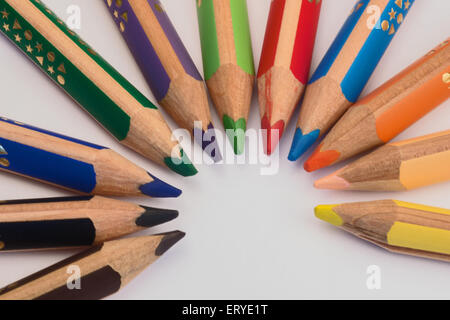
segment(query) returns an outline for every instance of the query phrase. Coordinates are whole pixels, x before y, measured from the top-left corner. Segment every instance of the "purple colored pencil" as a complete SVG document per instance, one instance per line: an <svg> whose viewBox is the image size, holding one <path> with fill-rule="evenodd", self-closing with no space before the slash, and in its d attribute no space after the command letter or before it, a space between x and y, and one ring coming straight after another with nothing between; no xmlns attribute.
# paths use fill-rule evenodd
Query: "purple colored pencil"
<svg viewBox="0 0 450 320"><path fill-rule="evenodd" d="M214 128L211 119L205 86L202 78L159 0L104 0L117 25L140 68L155 97L180 127L187 128L193 135L201 123L202 137L209 130ZM203 148L216 162L222 159L216 140L208 138L198 141Z"/></svg>

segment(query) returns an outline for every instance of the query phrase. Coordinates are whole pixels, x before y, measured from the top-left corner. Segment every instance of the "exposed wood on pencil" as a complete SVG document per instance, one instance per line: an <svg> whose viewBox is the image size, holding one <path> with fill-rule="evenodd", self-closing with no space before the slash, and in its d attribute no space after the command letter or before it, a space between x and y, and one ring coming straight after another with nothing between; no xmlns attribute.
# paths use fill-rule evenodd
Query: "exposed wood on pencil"
<svg viewBox="0 0 450 320"><path fill-rule="evenodd" d="M319 18L322 1L290 0L276 0L272 2L266 29L266 33L258 73L258 94L260 109L262 130L267 130L266 152L270 155L278 144L304 91L308 79L311 60Z"/></svg>
<svg viewBox="0 0 450 320"><path fill-rule="evenodd" d="M168 233L106 242L76 255L9 285L0 290L0 300L85 300L102 299L120 290L148 266L155 261L184 236L184 232L176 231ZM78 280L80 284L79 288L75 287Z"/></svg>
<svg viewBox="0 0 450 320"><path fill-rule="evenodd" d="M312 171L340 162L360 153L381 145L392 139L404 130L450 97L450 91L444 76L450 73L450 44L447 40L444 42L390 80L351 107L325 138L319 147L305 164L305 170Z"/></svg>
<svg viewBox="0 0 450 320"><path fill-rule="evenodd" d="M316 181L315 186L321 189L354 190L379 191L403 191L438 183L450 180L450 130L408 140L389 144L382 147L341 169L329 176Z"/></svg>
<svg viewBox="0 0 450 320"><path fill-rule="evenodd" d="M315 212L317 217L361 238L393 252L450 262L450 210L393 200L383 200L377 201L341 204L337 205L323 205L316 207Z"/></svg>
<svg viewBox="0 0 450 320"><path fill-rule="evenodd" d="M196 172L192 165L186 158L176 141L172 140L171 130L156 107L143 95L115 70L47 8L40 1L34 0L25 1L19 0L1 0L0 4L8 14L5 24L15 24L17 29L2 27L1 31L70 96L123 144L131 148L157 163L162 164L183 175L191 175ZM177 161L183 158L186 161Z"/></svg>
<svg viewBox="0 0 450 320"><path fill-rule="evenodd" d="M0 201L0 251L14 251L35 250L90 246L114 239L173 220L178 216L178 211L140 206L132 203L96 196L50 198Z"/></svg>
<svg viewBox="0 0 450 320"><path fill-rule="evenodd" d="M176 197L180 195L181 191L167 184L110 149L27 125L4 118L0 118L0 170L20 175L81 193L121 196L135 196L146 195L156 197Z"/></svg>
<svg viewBox="0 0 450 320"><path fill-rule="evenodd" d="M197 8L202 49L205 79L212 99L232 143L236 154L241 154L244 150L246 125L248 118L254 82L254 66L246 0L229 1L223 0L197 1Z"/></svg>
<svg viewBox="0 0 450 320"><path fill-rule="evenodd" d="M320 137L327 133L351 105L355 103L382 57L404 20L414 2L413 0L407 2L396 0L358 0L355 6L310 80L306 90L288 160L294 161L301 157ZM380 16L375 19L371 10L374 6L379 9ZM374 26L370 26L373 20Z"/></svg>

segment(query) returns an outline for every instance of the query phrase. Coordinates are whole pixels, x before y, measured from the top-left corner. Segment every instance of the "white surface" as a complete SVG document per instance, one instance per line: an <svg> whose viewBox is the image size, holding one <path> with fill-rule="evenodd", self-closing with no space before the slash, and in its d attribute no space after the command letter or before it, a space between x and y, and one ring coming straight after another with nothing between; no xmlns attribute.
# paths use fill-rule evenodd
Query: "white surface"
<svg viewBox="0 0 450 320"><path fill-rule="evenodd" d="M281 145L281 171L275 176L261 176L257 165L198 166L200 173L194 177L185 179L153 164L120 145L92 119L74 103L2 36L0 40L0 61L1 115L113 148L163 179L183 189L184 193L178 200L131 199L147 205L180 209L180 219L146 233L180 229L188 232L186 237L112 299L204 299L231 298L235 299L368 298L450 298L450 264L389 253L316 219L312 209L318 204L350 202L390 198L450 208L450 182L405 193L358 193L319 191L312 187L313 181L336 168L307 175L299 163L291 163L286 160L296 120L288 127ZM368 84L364 94L371 91L449 36L448 14L450 2L445 0L429 0L416 2ZM47 5L61 17L67 19L66 8L73 3L81 7L82 21L80 35L147 96L154 99L125 44L101 1L83 0L46 0ZM0 255L0 287L52 264L73 253L74 252L4 253ZM194 0L164 0L166 10L198 67L202 71L201 55ZM354 0L326 0L323 4L312 69L316 68L354 4ZM58 196L67 194L57 189L1 172L0 199L9 199ZM248 0L255 62L258 66L270 0ZM401 135L395 140L413 137L449 128L450 105L448 101ZM381 269L382 290L368 290L366 286L366 270L369 265L378 265ZM259 113L254 95L249 128L259 128ZM223 128L213 110L216 127Z"/></svg>

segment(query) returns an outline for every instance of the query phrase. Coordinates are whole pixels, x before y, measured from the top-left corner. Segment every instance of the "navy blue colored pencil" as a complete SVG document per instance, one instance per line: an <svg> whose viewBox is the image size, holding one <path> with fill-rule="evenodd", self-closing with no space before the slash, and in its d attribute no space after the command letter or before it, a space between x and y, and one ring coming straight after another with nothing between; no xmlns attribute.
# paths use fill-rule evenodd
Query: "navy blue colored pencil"
<svg viewBox="0 0 450 320"><path fill-rule="evenodd" d="M167 184L110 149L83 141L44 130L4 118L0 118L0 170L13 173L85 194L92 194L116 196L135 196L146 195L152 197L176 197L182 194L180 190Z"/></svg>

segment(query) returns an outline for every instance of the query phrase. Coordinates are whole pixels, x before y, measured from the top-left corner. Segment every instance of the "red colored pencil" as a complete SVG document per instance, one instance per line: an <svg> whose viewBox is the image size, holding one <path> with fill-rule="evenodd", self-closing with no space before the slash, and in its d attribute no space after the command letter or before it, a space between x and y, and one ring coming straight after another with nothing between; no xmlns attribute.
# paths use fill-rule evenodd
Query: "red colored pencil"
<svg viewBox="0 0 450 320"><path fill-rule="evenodd" d="M271 5L257 79L258 87L262 129L267 130L267 153L271 154L277 146L287 124L304 91L305 84L307 83L322 1L318 0L274 0Z"/></svg>

